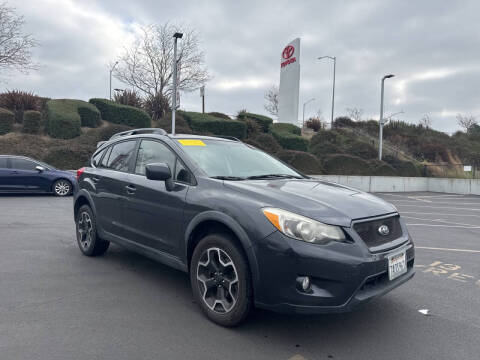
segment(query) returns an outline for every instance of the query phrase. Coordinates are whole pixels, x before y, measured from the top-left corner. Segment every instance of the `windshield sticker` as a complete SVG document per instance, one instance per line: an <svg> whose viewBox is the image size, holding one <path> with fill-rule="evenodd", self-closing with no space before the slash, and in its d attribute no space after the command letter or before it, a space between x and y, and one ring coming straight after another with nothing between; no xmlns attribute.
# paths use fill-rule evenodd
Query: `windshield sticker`
<svg viewBox="0 0 480 360"><path fill-rule="evenodd" d="M194 139L181 139L177 141L184 146L206 146L206 145L202 140Z"/></svg>

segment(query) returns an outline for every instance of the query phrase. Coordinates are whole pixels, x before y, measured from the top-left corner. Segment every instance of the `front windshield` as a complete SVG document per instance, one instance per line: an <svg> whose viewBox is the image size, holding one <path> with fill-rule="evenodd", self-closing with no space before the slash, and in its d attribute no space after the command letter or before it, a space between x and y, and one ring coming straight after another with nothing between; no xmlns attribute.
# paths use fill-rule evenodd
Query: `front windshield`
<svg viewBox="0 0 480 360"><path fill-rule="evenodd" d="M281 175L295 177L301 177L303 176L269 155L259 150L240 142L236 142L220 140L209 140L205 139L192 141L186 139L178 141L184 150L208 176L213 177L247 178L251 177L269 175Z"/></svg>

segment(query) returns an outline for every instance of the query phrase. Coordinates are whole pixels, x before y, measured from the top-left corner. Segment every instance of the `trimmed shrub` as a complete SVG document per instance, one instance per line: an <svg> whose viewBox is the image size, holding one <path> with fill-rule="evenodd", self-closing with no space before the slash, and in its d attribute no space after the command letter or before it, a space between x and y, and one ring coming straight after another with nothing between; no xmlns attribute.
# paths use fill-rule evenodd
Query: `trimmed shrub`
<svg viewBox="0 0 480 360"><path fill-rule="evenodd" d="M192 130L187 122L183 117L181 112L176 112L175 131L178 134L192 134ZM169 133L171 133L171 113L168 113L158 121L158 127L163 129L164 130Z"/></svg>
<svg viewBox="0 0 480 360"><path fill-rule="evenodd" d="M254 139L250 139L246 140L246 142L268 153L273 154L277 153L278 151L282 150L282 148L271 134L262 133L252 138Z"/></svg>
<svg viewBox="0 0 480 360"><path fill-rule="evenodd" d="M354 128L352 127L356 127L356 122L354 122L351 118L344 116L340 117L337 117L334 121L334 128L349 127Z"/></svg>
<svg viewBox="0 0 480 360"><path fill-rule="evenodd" d="M94 128L99 126L101 121L100 117L100 113L98 109L93 105L82 101L77 108L78 113L81 119L81 126Z"/></svg>
<svg viewBox="0 0 480 360"><path fill-rule="evenodd" d="M339 146L335 144L328 142L324 142L326 143L321 143L310 147L310 152L319 158L323 158L327 156L327 155L336 154L340 154L344 153L343 149Z"/></svg>
<svg viewBox="0 0 480 360"><path fill-rule="evenodd" d="M75 100L61 99L57 99L55 100L49 100L46 105L47 123L47 130L49 135L56 138L69 139L79 136L81 133L81 118L77 110L78 104Z"/></svg>
<svg viewBox="0 0 480 360"><path fill-rule="evenodd" d="M417 177L421 177L421 172L418 166L414 163L410 161L404 161L390 155L386 155L383 159L387 163L395 169L398 176Z"/></svg>
<svg viewBox="0 0 480 360"><path fill-rule="evenodd" d="M273 119L269 117L257 114L241 111L237 116L238 119L243 120L248 119L246 118L251 119L258 123L258 124L261 128L263 132L268 132L269 128L273 123Z"/></svg>
<svg viewBox="0 0 480 360"><path fill-rule="evenodd" d="M333 155L327 155L323 163L323 167L327 174L340 175L371 175L370 171L370 167L368 162L358 157L345 154L337 154Z"/></svg>
<svg viewBox="0 0 480 360"><path fill-rule="evenodd" d="M15 120L15 116L13 112L8 110L9 109L0 108L0 135L3 135L12 131L13 125Z"/></svg>
<svg viewBox="0 0 480 360"><path fill-rule="evenodd" d="M109 124L109 126L99 128L98 140L96 140L97 142L102 141L106 141L110 139L114 134L125 131L130 130L132 130L132 128L128 126L124 125L116 124Z"/></svg>
<svg viewBox="0 0 480 360"><path fill-rule="evenodd" d="M53 148L49 150L45 158L45 162L52 165L57 168L62 169L77 169L83 166L87 165L88 161L92 154L92 151L85 147L77 147L73 148L70 146L58 146L60 147Z"/></svg>
<svg viewBox="0 0 480 360"><path fill-rule="evenodd" d="M28 133L34 134L38 134L40 131L42 120L42 116L41 112L32 110L28 110L24 112L23 125L23 132Z"/></svg>
<svg viewBox="0 0 480 360"><path fill-rule="evenodd" d="M328 130L320 129L311 139L311 144L310 144L312 148L319 144L323 144L327 142L328 142L339 145L342 141L341 137L336 131L332 130Z"/></svg>
<svg viewBox="0 0 480 360"><path fill-rule="evenodd" d="M188 123L190 127L194 132L201 133L207 132L216 135L232 136L243 140L246 137L247 127L245 123L237 120L228 120L215 117L211 115L194 112L183 112L182 110L181 114Z"/></svg>
<svg viewBox="0 0 480 360"><path fill-rule="evenodd" d="M397 174L394 168L390 165L383 161L376 159L378 160L370 160L369 163L371 171L371 175L378 176L396 176Z"/></svg>
<svg viewBox="0 0 480 360"><path fill-rule="evenodd" d="M305 152L290 150L282 150L277 155L278 158L287 163L299 171L305 174L317 175L324 173L321 164L317 158L311 154Z"/></svg>
<svg viewBox="0 0 480 360"><path fill-rule="evenodd" d="M89 100L89 102L97 107L101 114L102 119L111 123L122 124L137 128L143 128L151 126L151 120L148 114L143 110L130 106L118 104L112 101L105 99L94 98Z"/></svg>
<svg viewBox="0 0 480 360"><path fill-rule="evenodd" d="M227 120L231 120L231 118L227 115L223 113L217 112L210 112L207 114L214 116L218 118L226 119Z"/></svg>
<svg viewBox="0 0 480 360"><path fill-rule="evenodd" d="M270 126L270 131L275 138L278 142L283 148L291 150L306 151L308 150L309 141L301 136L300 137L301 132L300 128L292 124L282 123L275 123Z"/></svg>
<svg viewBox="0 0 480 360"><path fill-rule="evenodd" d="M377 149L372 145L364 141L355 140L351 142L350 142L347 147L347 152L352 155L360 157L364 159L370 160L371 159L375 159L378 155Z"/></svg>

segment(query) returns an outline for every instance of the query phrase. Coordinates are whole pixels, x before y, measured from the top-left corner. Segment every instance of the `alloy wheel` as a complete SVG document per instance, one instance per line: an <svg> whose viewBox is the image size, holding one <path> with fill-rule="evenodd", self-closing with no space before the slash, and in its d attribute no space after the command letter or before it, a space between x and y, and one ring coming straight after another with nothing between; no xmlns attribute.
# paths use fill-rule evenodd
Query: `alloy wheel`
<svg viewBox="0 0 480 360"><path fill-rule="evenodd" d="M235 305L237 301L239 292L239 287L238 274L235 266L229 255L222 249L216 247L212 247L204 251L199 260L197 268L197 281L203 301L211 310L221 314L228 313Z"/></svg>
<svg viewBox="0 0 480 360"><path fill-rule="evenodd" d="M69 194L70 192L70 186L69 182L64 180L60 180L55 183L54 190L57 195L61 196L65 196Z"/></svg>
<svg viewBox="0 0 480 360"><path fill-rule="evenodd" d="M82 250L87 251L90 246L92 239L93 228L92 221L89 214L86 212L82 212L79 217L77 228L78 233L79 237L79 242Z"/></svg>

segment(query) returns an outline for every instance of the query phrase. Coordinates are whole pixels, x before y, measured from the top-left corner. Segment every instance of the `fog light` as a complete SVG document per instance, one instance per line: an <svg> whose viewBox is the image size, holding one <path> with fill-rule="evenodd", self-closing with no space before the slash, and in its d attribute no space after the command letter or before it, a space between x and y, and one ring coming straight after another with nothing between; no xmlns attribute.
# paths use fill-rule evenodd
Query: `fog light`
<svg viewBox="0 0 480 360"><path fill-rule="evenodd" d="M307 276L303 278L302 282L301 286L302 284L302 290L306 291L309 290L310 286L310 280L308 276Z"/></svg>

